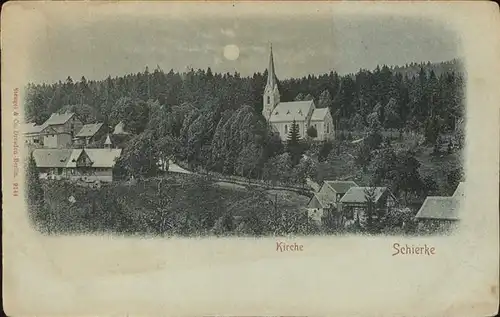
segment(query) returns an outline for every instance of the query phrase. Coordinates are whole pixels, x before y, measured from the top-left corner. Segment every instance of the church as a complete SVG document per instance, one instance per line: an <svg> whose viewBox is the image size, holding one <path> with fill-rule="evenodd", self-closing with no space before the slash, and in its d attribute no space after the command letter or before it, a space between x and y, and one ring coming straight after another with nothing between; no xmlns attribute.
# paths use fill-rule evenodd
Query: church
<svg viewBox="0 0 500 317"><path fill-rule="evenodd" d="M294 120L298 126L299 134L302 139L308 138L314 140L320 141L329 140L334 138L334 129L333 120L329 108L316 108L315 104L313 100L303 101L280 102L280 93L278 87L278 82L275 70L273 57L272 46L270 46L270 53L267 82L265 88L263 98L263 107L262 114L275 132L278 133L282 141L287 140L289 132ZM311 126L316 130L316 137L312 138L306 133Z"/></svg>

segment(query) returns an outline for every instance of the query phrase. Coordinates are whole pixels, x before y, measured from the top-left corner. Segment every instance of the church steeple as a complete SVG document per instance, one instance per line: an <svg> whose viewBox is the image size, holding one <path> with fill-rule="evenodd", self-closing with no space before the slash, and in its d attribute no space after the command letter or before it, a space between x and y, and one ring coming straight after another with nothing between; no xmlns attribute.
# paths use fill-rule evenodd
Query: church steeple
<svg viewBox="0 0 500 317"><path fill-rule="evenodd" d="M267 85L273 88L277 84L276 81L276 77L274 63L272 47L272 44L268 44L270 45L270 50L269 63L268 70Z"/></svg>
<svg viewBox="0 0 500 317"><path fill-rule="evenodd" d="M277 81L277 77L275 73L274 59L273 57L272 44L270 44L270 50L268 71L266 87L265 87L263 99L263 108L262 113L266 120L269 120L272 112L276 106L280 101L280 95L278 89Z"/></svg>

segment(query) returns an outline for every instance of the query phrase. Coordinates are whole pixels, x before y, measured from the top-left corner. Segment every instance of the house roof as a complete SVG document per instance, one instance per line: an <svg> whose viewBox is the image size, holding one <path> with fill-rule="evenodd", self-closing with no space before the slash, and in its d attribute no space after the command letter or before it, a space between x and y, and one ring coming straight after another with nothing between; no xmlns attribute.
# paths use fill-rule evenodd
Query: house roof
<svg viewBox="0 0 500 317"><path fill-rule="evenodd" d="M92 124L87 124L83 126L76 136L77 138L92 137L98 132L101 127L102 127L103 123L90 123Z"/></svg>
<svg viewBox="0 0 500 317"><path fill-rule="evenodd" d="M453 192L453 197L459 198L463 198L465 193L465 184L464 182L460 182L457 187L454 193Z"/></svg>
<svg viewBox="0 0 500 317"><path fill-rule="evenodd" d="M43 130L43 126L41 125L37 125L34 123L26 123L21 125L21 131L25 134L39 134Z"/></svg>
<svg viewBox="0 0 500 317"><path fill-rule="evenodd" d="M67 112L62 114L54 113L47 119L43 125L44 127L52 125L59 125L64 124L76 114L69 112Z"/></svg>
<svg viewBox="0 0 500 317"><path fill-rule="evenodd" d="M425 199L423 204L418 212L415 217L419 219L430 219L453 220L459 220L459 214L460 200L453 197L430 196Z"/></svg>
<svg viewBox="0 0 500 317"><path fill-rule="evenodd" d="M81 129L76 136L77 137L93 137L99 130L103 125L103 123L95 123L93 124L85 124Z"/></svg>
<svg viewBox="0 0 500 317"><path fill-rule="evenodd" d="M366 198L367 191L374 187L371 187L351 187L345 194L341 199L340 202L345 203L365 203L367 199ZM387 191L387 187L375 187L374 186L375 202L377 202L383 194Z"/></svg>
<svg viewBox="0 0 500 317"><path fill-rule="evenodd" d="M73 149L73 150L67 163L65 167L76 167L76 163L78 159L83 151L83 149Z"/></svg>
<svg viewBox="0 0 500 317"><path fill-rule="evenodd" d="M129 134L129 133L125 131L125 124L121 121L115 126L113 133L114 134Z"/></svg>
<svg viewBox="0 0 500 317"><path fill-rule="evenodd" d="M93 162L92 167L112 167L115 165L116 161L121 155L122 149L105 149L100 148L96 149L83 149L87 154L92 162Z"/></svg>
<svg viewBox="0 0 500 317"><path fill-rule="evenodd" d="M325 181L326 184L330 187L337 193L343 194L347 192L350 188L359 186L353 181Z"/></svg>
<svg viewBox="0 0 500 317"><path fill-rule="evenodd" d="M327 189L329 190L321 190L317 193L315 193L315 197L316 196L323 207L329 207L327 206L336 202L336 193L330 188Z"/></svg>
<svg viewBox="0 0 500 317"><path fill-rule="evenodd" d="M70 149L34 149L33 152L33 156L35 160L37 167L55 168L60 167L66 167L71 155L74 150Z"/></svg>
<svg viewBox="0 0 500 317"><path fill-rule="evenodd" d="M328 108L316 108L313 112L313 113L311 117L311 121L323 121L329 110Z"/></svg>
<svg viewBox="0 0 500 317"><path fill-rule="evenodd" d="M110 140L110 136L108 133L106 139L104 143L106 145L112 145L111 138Z"/></svg>
<svg viewBox="0 0 500 317"><path fill-rule="evenodd" d="M121 149L103 149L35 149L33 153L37 167L76 167L76 162L84 150L93 163L91 167L101 167L105 168L114 166L117 158L121 155Z"/></svg>
<svg viewBox="0 0 500 317"><path fill-rule="evenodd" d="M325 205L321 203L320 199L317 196L317 192L310 200L308 204L307 208L323 208L327 207Z"/></svg>
<svg viewBox="0 0 500 317"><path fill-rule="evenodd" d="M305 121L311 107L314 107L314 103L312 99L308 101L280 102L273 110L270 117L270 122L283 122L296 120L297 121Z"/></svg>

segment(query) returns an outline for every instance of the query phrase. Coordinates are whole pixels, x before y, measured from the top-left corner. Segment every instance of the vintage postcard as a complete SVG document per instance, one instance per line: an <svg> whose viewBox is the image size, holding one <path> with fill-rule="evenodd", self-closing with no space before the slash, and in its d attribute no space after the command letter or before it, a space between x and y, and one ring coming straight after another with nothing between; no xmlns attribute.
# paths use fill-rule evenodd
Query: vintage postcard
<svg viewBox="0 0 500 317"><path fill-rule="evenodd" d="M500 39L493 30L500 29L499 7L491 2L197 2L56 2L12 1L3 6L1 23L2 73L3 300L6 313L13 316L467 316L494 315L498 309L499 275Z"/></svg>

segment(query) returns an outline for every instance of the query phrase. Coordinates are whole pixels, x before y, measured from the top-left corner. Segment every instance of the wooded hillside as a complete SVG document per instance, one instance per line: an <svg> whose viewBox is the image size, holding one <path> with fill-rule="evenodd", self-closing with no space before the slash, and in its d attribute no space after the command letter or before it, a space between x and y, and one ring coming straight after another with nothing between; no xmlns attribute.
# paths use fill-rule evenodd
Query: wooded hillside
<svg viewBox="0 0 500 317"><path fill-rule="evenodd" d="M84 78L77 82L68 77L64 82L38 85L28 84L25 109L27 120L42 123L53 112L74 111L86 122L102 121L111 127L122 120L134 137L127 142L117 169L125 175L152 176L157 174L157 161L173 157L178 161L186 162L191 169L200 169L273 181L304 182L306 177L317 178L319 168L330 168L338 162L343 174L348 167L370 175L370 183L388 183L399 194L399 190L423 195L430 191L419 191L424 181L418 174L423 160L417 161L419 141L410 147L404 135L388 138L381 132L389 129L423 136L425 146L434 148L432 153L438 155L444 150L449 156L462 146L464 105L463 87L465 80L460 61L454 60L449 62L436 64L413 64L402 67L381 66L372 71L364 70L343 77L332 71L324 75L282 80L279 84L282 101L314 98L318 107L329 107L339 130L362 132L366 139L356 146L346 143L347 136L343 135L333 144L313 145L304 142L300 147L293 140L284 144L270 132L261 113L263 92L267 73L256 73L251 77L241 77L239 73L225 74L213 73L210 68L179 73L172 71L166 73L158 68L151 72L147 67L144 72L98 81L89 81ZM441 193L440 189L451 187L460 179L461 172L446 170L441 175L453 174L452 184L429 184L435 193ZM398 165L403 174L383 172L396 169ZM353 159L340 159L341 155L352 154ZM395 177L399 174L408 176L405 181ZM410 163L406 165L399 164L400 159ZM447 136L448 143L443 144L443 136Z"/></svg>

